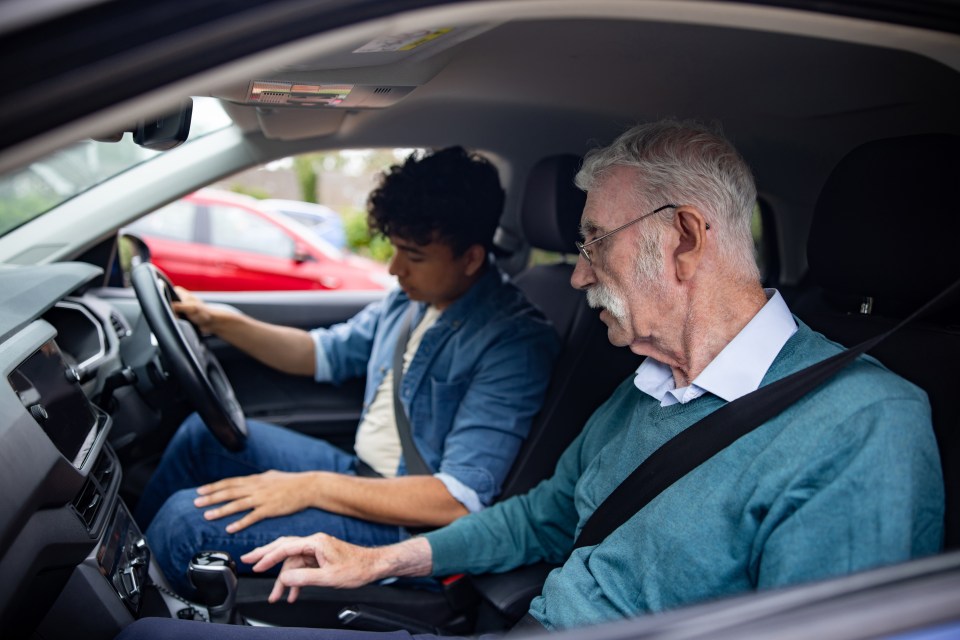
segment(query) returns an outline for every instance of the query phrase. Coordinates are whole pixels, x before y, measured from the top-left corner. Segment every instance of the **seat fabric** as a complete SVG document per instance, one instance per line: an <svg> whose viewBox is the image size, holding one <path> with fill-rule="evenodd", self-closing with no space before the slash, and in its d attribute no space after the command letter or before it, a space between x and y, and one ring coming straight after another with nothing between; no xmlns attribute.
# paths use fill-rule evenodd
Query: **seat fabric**
<svg viewBox="0 0 960 640"><path fill-rule="evenodd" d="M952 210L957 182L960 177L960 137L932 134L893 138L866 143L850 152L833 170L817 202L808 245L809 276L819 290L797 301L794 311L813 328L847 347L887 330L960 278L960 256L954 243L960 235L960 217ZM946 492L946 548L960 547L960 407L955 400L960 359L960 302L955 295L932 314L905 327L870 352L887 367L925 390L931 402L934 428L940 452Z"/></svg>

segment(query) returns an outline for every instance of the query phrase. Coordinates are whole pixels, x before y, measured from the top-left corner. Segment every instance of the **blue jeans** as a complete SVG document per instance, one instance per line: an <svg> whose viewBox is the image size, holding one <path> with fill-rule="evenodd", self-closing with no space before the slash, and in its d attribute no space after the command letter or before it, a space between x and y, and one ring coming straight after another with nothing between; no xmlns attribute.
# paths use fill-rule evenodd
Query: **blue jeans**
<svg viewBox="0 0 960 640"><path fill-rule="evenodd" d="M242 517L243 512L212 521L204 520L203 509L195 507L196 487L225 478L260 473L268 470L295 471L323 470L355 475L357 458L325 442L275 425L248 420L249 435L245 450L231 453L217 441L195 413L184 421L167 448L136 509L136 518L162 571L172 586L183 595L193 596L194 590L187 577L187 566L194 553L203 550L217 550L231 552L241 573L251 573L251 566L240 562L238 556L285 535L302 536L323 532L359 545L374 546L394 543L408 535L398 526L374 523L313 508L291 515L266 519L233 534L225 532L226 525Z"/></svg>

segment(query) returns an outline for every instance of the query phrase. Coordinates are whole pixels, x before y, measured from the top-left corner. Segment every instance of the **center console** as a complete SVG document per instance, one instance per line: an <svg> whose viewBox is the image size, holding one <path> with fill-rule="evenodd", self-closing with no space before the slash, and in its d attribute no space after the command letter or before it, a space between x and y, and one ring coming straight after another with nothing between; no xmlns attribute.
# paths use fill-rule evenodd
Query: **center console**
<svg viewBox="0 0 960 640"><path fill-rule="evenodd" d="M100 572L112 585L120 599L135 618L140 614L143 594L145 589L150 583L149 571L151 554L145 539L121 501L115 511L113 519L96 554Z"/></svg>
<svg viewBox="0 0 960 640"><path fill-rule="evenodd" d="M199 611L201 605L194 605L174 595L152 557L148 544L118 493L120 474L119 464L111 448L107 444L99 453L93 471L72 506L94 540L94 547L72 572L63 589L37 629L40 637L66 637L111 638L136 618L147 616L173 617L183 610Z"/></svg>

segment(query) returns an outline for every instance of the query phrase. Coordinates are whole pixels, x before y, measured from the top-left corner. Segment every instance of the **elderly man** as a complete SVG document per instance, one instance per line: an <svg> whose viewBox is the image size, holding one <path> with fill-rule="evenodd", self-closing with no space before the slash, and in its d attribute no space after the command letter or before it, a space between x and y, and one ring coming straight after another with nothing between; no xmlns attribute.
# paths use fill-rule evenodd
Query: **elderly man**
<svg viewBox="0 0 960 640"><path fill-rule="evenodd" d="M836 576L937 552L942 538L943 487L925 393L863 356L827 383L684 476L598 544L574 548L574 540L598 505L642 462L670 438L727 403L841 350L792 316L778 292L762 290L753 258L750 221L757 194L748 167L727 141L698 126L668 121L631 128L609 147L589 154L576 182L589 193L581 224L584 239L572 281L600 311L611 341L647 357L634 378L624 382L594 415L560 460L554 476L529 492L421 537L381 548L359 548L324 535L280 539L244 556L259 571L284 563L270 599L296 599L303 585L358 586L384 577L501 571L542 560L559 563L530 607L529 618L547 629L562 629L648 613L744 592ZM146 637L167 627L144 620L123 637ZM232 637L231 628L222 626L219 636ZM304 637L328 637L320 630Z"/></svg>

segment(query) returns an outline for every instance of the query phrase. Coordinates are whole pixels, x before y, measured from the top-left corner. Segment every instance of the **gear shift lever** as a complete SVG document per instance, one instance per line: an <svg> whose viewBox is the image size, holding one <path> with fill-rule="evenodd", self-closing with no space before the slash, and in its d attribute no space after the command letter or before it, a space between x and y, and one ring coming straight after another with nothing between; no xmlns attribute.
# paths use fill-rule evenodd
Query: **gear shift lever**
<svg viewBox="0 0 960 640"><path fill-rule="evenodd" d="M212 622L233 624L237 623L234 608L238 582L236 565L229 553L221 551L202 551L194 555L188 566L188 575L191 582L197 590L200 602L208 607Z"/></svg>

